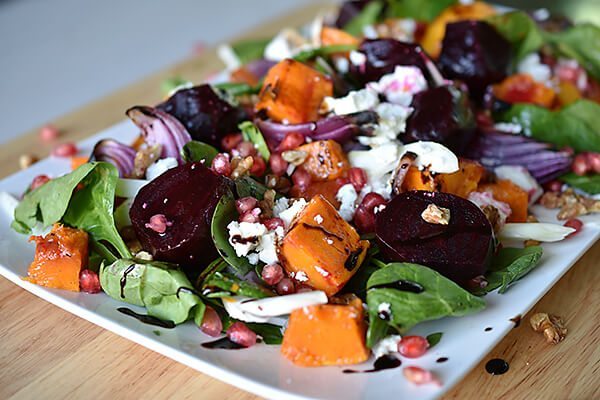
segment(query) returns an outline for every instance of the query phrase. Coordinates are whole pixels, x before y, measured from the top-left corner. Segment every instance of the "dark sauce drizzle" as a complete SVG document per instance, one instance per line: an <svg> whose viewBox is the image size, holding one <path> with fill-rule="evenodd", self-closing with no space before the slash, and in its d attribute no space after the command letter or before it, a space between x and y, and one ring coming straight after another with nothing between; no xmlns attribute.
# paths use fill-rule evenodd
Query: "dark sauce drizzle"
<svg viewBox="0 0 600 400"><path fill-rule="evenodd" d="M374 365L372 369L364 370L360 370L344 369L342 373L370 373L399 367L401 364L401 360L396 357L392 355L383 355L375 360Z"/></svg>
<svg viewBox="0 0 600 400"><path fill-rule="evenodd" d="M423 286L415 282L404 280L400 280L395 282L377 285L370 288L384 288L395 289L415 293L421 293L425 290Z"/></svg>
<svg viewBox="0 0 600 400"><path fill-rule="evenodd" d="M436 362L439 363L443 363L449 360L448 359L447 357L441 357L437 359Z"/></svg>
<svg viewBox="0 0 600 400"><path fill-rule="evenodd" d="M487 327L483 330L487 332L488 332L492 330L494 328L490 327Z"/></svg>
<svg viewBox="0 0 600 400"><path fill-rule="evenodd" d="M143 314L139 314L132 310L125 307L121 307L116 310L124 314L132 317L140 321L140 322L168 329L172 329L175 328L175 324L171 321L165 321L152 316Z"/></svg>
<svg viewBox="0 0 600 400"><path fill-rule="evenodd" d="M202 343L201 346L205 348L212 349L220 349L235 350L244 348L244 346L238 344L232 341L226 337L224 337L214 341Z"/></svg>
<svg viewBox="0 0 600 400"><path fill-rule="evenodd" d="M519 314L509 320L515 324L516 325L512 328L515 328L519 327L521 322L522 316Z"/></svg>
<svg viewBox="0 0 600 400"><path fill-rule="evenodd" d="M509 365L505 360L497 358L489 360L486 364L485 368L488 373L492 375L501 375L505 373L509 370Z"/></svg>
<svg viewBox="0 0 600 400"><path fill-rule="evenodd" d="M130 273L135 269L136 264L135 263L130 265L124 270L122 277L120 279L120 294L121 298L125 299L124 291L125 285L126 287L127 275Z"/></svg>
<svg viewBox="0 0 600 400"><path fill-rule="evenodd" d="M180 296L179 297L180 292L184 292L186 293L193 294L199 297L201 296L198 292L193 289L185 287L179 287L176 292L176 297L179 298Z"/></svg>

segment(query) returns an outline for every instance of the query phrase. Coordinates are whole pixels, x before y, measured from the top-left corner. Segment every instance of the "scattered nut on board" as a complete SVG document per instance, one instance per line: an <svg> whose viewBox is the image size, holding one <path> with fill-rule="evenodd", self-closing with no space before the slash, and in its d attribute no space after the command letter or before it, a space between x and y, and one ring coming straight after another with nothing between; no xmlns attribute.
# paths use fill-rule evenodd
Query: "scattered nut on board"
<svg viewBox="0 0 600 400"><path fill-rule="evenodd" d="M551 344L557 344L566 338L567 330L561 317L545 313L536 313L530 317L530 324L534 331L538 332L542 332L547 342Z"/></svg>
<svg viewBox="0 0 600 400"><path fill-rule="evenodd" d="M19 165L20 169L25 169L29 167L35 163L39 160L36 156L29 154L22 154L19 158Z"/></svg>

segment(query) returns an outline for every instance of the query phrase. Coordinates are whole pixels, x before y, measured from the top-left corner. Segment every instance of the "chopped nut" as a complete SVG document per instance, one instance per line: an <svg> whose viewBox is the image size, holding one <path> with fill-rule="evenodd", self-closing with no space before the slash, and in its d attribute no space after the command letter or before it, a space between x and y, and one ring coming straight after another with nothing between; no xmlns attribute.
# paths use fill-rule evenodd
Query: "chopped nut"
<svg viewBox="0 0 600 400"><path fill-rule="evenodd" d="M148 167L152 164L159 159L162 151L162 147L159 143L155 145L141 148L137 153L134 160L134 169L132 175L135 178L143 178Z"/></svg>
<svg viewBox="0 0 600 400"><path fill-rule="evenodd" d="M421 214L422 219L429 223L436 224L444 225L448 225L450 218L450 210L446 208L436 206L435 204L429 204L425 210Z"/></svg>
<svg viewBox="0 0 600 400"><path fill-rule="evenodd" d="M551 315L544 313L535 313L530 319L530 323L534 331L538 332L542 332L548 343L553 344L557 344L566 338L567 330L563 321L559 316Z"/></svg>
<svg viewBox="0 0 600 400"><path fill-rule="evenodd" d="M308 155L309 154L305 151L299 150L291 150L287 151L283 151L281 155L284 160L291 164L295 166L298 166L302 164L306 159Z"/></svg>
<svg viewBox="0 0 600 400"><path fill-rule="evenodd" d="M536 246L540 245L541 242L536 240L531 239L529 240L524 241L524 247L529 247Z"/></svg>
<svg viewBox="0 0 600 400"><path fill-rule="evenodd" d="M254 164L253 156L248 156L244 158L234 157L231 162L231 165L233 169L231 176L232 179L236 179L249 173L250 170Z"/></svg>
<svg viewBox="0 0 600 400"><path fill-rule="evenodd" d="M499 212L497 208L491 205L486 205L482 210L482 211L485 215L489 221L494 231L494 232L498 232L501 228L502 227L501 222L501 220Z"/></svg>
<svg viewBox="0 0 600 400"><path fill-rule="evenodd" d="M19 157L19 163L20 169L25 169L29 167L35 163L39 160L36 156L29 154L24 154Z"/></svg>
<svg viewBox="0 0 600 400"><path fill-rule="evenodd" d="M131 253L136 254L142 251L143 249L141 243L136 239L133 240L128 242L127 241L127 246L131 252Z"/></svg>
<svg viewBox="0 0 600 400"><path fill-rule="evenodd" d="M264 192L263 200L259 202L259 206L261 210L261 216L265 218L271 218L273 215L273 209L275 204L275 200L276 194L275 190L270 189Z"/></svg>
<svg viewBox="0 0 600 400"><path fill-rule="evenodd" d="M546 192L540 200L540 204L547 208L553 209L560 208L557 218L560 220L566 220L591 213L600 212L600 200L596 200L591 198L576 194L571 188L561 193L551 192Z"/></svg>

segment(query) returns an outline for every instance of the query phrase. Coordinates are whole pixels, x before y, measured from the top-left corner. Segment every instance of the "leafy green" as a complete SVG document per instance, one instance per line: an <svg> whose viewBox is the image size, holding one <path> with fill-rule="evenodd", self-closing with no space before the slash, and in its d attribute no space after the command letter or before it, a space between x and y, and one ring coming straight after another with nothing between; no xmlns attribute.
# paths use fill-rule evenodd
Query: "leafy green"
<svg viewBox="0 0 600 400"><path fill-rule="evenodd" d="M252 86L246 83L236 82L226 82L224 83L215 84L214 87L217 89L225 91L228 95L233 97L245 95L258 94L263 84Z"/></svg>
<svg viewBox="0 0 600 400"><path fill-rule="evenodd" d="M278 345L282 343L283 339L283 335L281 327L277 325L266 323L245 323L248 328L249 328L262 338L264 342L268 345Z"/></svg>
<svg viewBox="0 0 600 400"><path fill-rule="evenodd" d="M235 180L235 185L236 193L239 198L246 197L253 197L259 200L263 200L265 193L268 189L267 186L257 181L253 178L249 176L244 176ZM283 195L277 192L275 198L278 199Z"/></svg>
<svg viewBox="0 0 600 400"><path fill-rule="evenodd" d="M263 298L273 296L273 293L267 289L251 282L243 280L231 274L219 272L215 272L204 280L202 286L203 290L209 288L213 289L215 288L220 289L225 292L215 292L207 295L207 297L223 297L235 295L253 298Z"/></svg>
<svg viewBox="0 0 600 400"><path fill-rule="evenodd" d="M181 77L173 77L167 79L162 82L161 87L161 91L165 97L169 95L177 89L193 85L190 81Z"/></svg>
<svg viewBox="0 0 600 400"><path fill-rule="evenodd" d="M524 57L529 54L538 50L544 43L544 37L542 32L534 21L524 11L514 11L508 13L495 15L487 19L487 22L491 24L495 29L511 43L516 61L520 61Z"/></svg>
<svg viewBox="0 0 600 400"><path fill-rule="evenodd" d="M531 246L523 248L503 248L496 254L488 271L485 276L488 282L486 287L476 291L475 294L482 295L499 288L499 293L505 293L512 284L526 275L537 266L543 253L542 247L538 246Z"/></svg>
<svg viewBox="0 0 600 400"><path fill-rule="evenodd" d="M302 51L292 58L298 61L302 62L306 62L312 59L319 57L325 57L333 54L347 52L358 49L358 45L348 44L342 45L331 45L305 50Z"/></svg>
<svg viewBox="0 0 600 400"><path fill-rule="evenodd" d="M382 303L390 304L390 320L386 323L401 332L405 332L419 322L436 319L448 316L461 316L481 310L485 307L485 301L473 295L432 269L420 265L408 263L391 263L372 274L367 284L367 301L370 324L366 342L370 347L384 336L385 332L379 318L379 308ZM417 283L425 289L419 293L392 288L387 286L402 280Z"/></svg>
<svg viewBox="0 0 600 400"><path fill-rule="evenodd" d="M525 134L541 141L552 143L558 146L569 146L578 151L587 151L600 152L600 104L587 100L579 100L557 111L552 111L542 107L530 104L515 104L506 112L499 116L501 120L520 124L523 128Z"/></svg>
<svg viewBox="0 0 600 400"><path fill-rule="evenodd" d="M262 134L256 125L249 121L245 121L238 126L242 133L243 137L245 141L249 141L253 143L261 156L267 161L269 160L270 156L270 152L267 144Z"/></svg>
<svg viewBox="0 0 600 400"><path fill-rule="evenodd" d="M388 5L387 16L390 18L410 18L422 21L431 21L437 17L444 9L457 3L457 0L437 0L433 1L413 0L389 0Z"/></svg>
<svg viewBox="0 0 600 400"><path fill-rule="evenodd" d="M127 259L121 259L109 265L102 265L100 269L100 281L103 291L115 299L146 308L149 315L178 324L193 319L196 324L200 326L204 315L205 306L200 297L193 289L192 285L184 273L171 265L164 263Z"/></svg>
<svg viewBox="0 0 600 400"><path fill-rule="evenodd" d="M549 32L544 35L547 42L552 46L556 53L566 57L575 59L583 67L596 79L600 79L600 27L590 23L581 23L561 32Z"/></svg>
<svg viewBox="0 0 600 400"><path fill-rule="evenodd" d="M594 195L600 193L600 174L597 174L582 176L577 175L573 173L569 173L558 178L564 182L575 188L579 189L587 193Z"/></svg>
<svg viewBox="0 0 600 400"><path fill-rule="evenodd" d="M214 147L208 144L198 141L192 140L183 146L181 153L183 159L187 162L201 162L203 159L206 165L210 165L215 157L218 153L218 150Z"/></svg>
<svg viewBox="0 0 600 400"><path fill-rule="evenodd" d="M350 20L343 28L347 32L354 36L358 36L362 35L364 27L376 23L383 9L384 5L381 1L372 1L364 7L362 11Z"/></svg>
<svg viewBox="0 0 600 400"><path fill-rule="evenodd" d="M235 43L230 46L242 64L245 64L251 61L263 58L263 55L266 47L270 41L270 39L254 39L250 40L246 40Z"/></svg>
<svg viewBox="0 0 600 400"><path fill-rule="evenodd" d="M441 332L437 332L427 336L426 339L429 344L429 349L433 348L436 345L440 342L443 335L443 333Z"/></svg>

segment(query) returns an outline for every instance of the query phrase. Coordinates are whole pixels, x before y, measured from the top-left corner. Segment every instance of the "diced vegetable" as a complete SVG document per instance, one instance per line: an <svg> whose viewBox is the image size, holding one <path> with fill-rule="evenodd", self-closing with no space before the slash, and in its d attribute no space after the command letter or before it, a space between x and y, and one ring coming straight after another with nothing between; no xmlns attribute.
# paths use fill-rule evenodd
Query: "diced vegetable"
<svg viewBox="0 0 600 400"><path fill-rule="evenodd" d="M367 360L370 353L365 344L365 337L366 325L364 321L364 314L361 300L356 298L348 304L330 304L306 307L294 311L290 316L288 325L284 335L281 351L284 356L295 364L305 366L343 365L360 363Z"/></svg>
<svg viewBox="0 0 600 400"><path fill-rule="evenodd" d="M500 83L493 86L494 95L501 100L510 103L529 103L538 105L549 108L554 104L555 94L553 90L542 83L534 80L530 74L516 74L506 78Z"/></svg>
<svg viewBox="0 0 600 400"><path fill-rule="evenodd" d="M439 191L456 195L467 199L469 194L477 189L478 184L485 175L485 168L480 164L478 162L460 158L459 165L460 170L451 174L440 174L436 175L435 180Z"/></svg>
<svg viewBox="0 0 600 400"><path fill-rule="evenodd" d="M344 181L336 180L328 180L330 181L314 182L306 186L300 186L296 185L292 187L289 194L293 197L301 197L309 201L314 197L318 195L322 196L335 207L339 209L340 203L336 196L340 187L344 185Z"/></svg>
<svg viewBox="0 0 600 400"><path fill-rule="evenodd" d="M320 38L322 46L341 45L358 45L359 41L356 37L344 31L335 28L324 26L321 31Z"/></svg>
<svg viewBox="0 0 600 400"><path fill-rule="evenodd" d="M528 193L515 184L508 180L499 180L496 182L481 185L478 190L490 192L495 199L508 204L511 208L512 212L506 221L511 222L524 222L527 220L528 210Z"/></svg>
<svg viewBox="0 0 600 400"><path fill-rule="evenodd" d="M71 170L74 170L78 168L89 161L89 157L85 156L73 156L75 157L71 157Z"/></svg>
<svg viewBox="0 0 600 400"><path fill-rule="evenodd" d="M369 241L361 240L355 229L344 220L330 203L319 195L312 199L293 223L289 231L284 238L280 248L280 259L286 271L298 281L323 291L330 296L338 292L359 268L365 257L369 246Z"/></svg>
<svg viewBox="0 0 600 400"><path fill-rule="evenodd" d="M349 169L349 164L345 153L340 144L333 140L316 141L300 146L297 150L306 152L307 156L301 167L308 172L315 181L323 181L334 180L345 175Z"/></svg>

